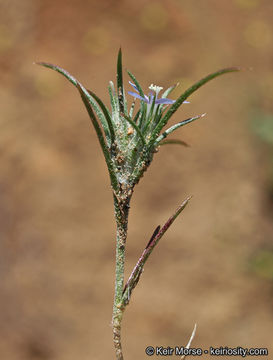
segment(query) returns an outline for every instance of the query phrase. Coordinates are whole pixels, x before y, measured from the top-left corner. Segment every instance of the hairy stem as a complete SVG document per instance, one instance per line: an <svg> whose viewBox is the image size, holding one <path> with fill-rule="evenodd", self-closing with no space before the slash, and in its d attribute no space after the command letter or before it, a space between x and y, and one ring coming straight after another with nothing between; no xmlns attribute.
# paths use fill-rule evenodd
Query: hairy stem
<svg viewBox="0 0 273 360"><path fill-rule="evenodd" d="M125 253L125 249L127 234L129 207L131 195L132 194L128 195L128 192L124 191L121 195L114 195L115 218L117 227L116 244L116 259L115 282L115 295L114 300L112 321L114 346L115 347L116 357L117 360L124 360L123 356L121 342L121 324L123 313L125 308L122 303L122 299L124 284L124 273Z"/></svg>

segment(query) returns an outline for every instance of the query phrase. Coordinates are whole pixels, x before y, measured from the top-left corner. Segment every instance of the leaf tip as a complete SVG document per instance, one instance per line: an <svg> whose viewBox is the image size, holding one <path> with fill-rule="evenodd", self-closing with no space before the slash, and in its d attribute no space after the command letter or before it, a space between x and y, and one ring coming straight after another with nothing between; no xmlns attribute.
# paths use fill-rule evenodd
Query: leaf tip
<svg viewBox="0 0 273 360"><path fill-rule="evenodd" d="M249 67L237 67L238 70L236 71L253 71L254 69L255 68L251 66Z"/></svg>
<svg viewBox="0 0 273 360"><path fill-rule="evenodd" d="M191 195L187 197L181 204L177 209L175 213L175 217L177 217L185 208L191 199L192 199L193 195Z"/></svg>
<svg viewBox="0 0 273 360"><path fill-rule="evenodd" d="M193 197L193 195L190 195L185 199L184 204L185 202L188 203Z"/></svg>
<svg viewBox="0 0 273 360"><path fill-rule="evenodd" d="M43 66L46 64L44 62L36 61L34 61L33 64L35 65L39 65Z"/></svg>
<svg viewBox="0 0 273 360"><path fill-rule="evenodd" d="M231 67L231 70L238 71L242 70L244 68L237 66L233 66L235 67Z"/></svg>
<svg viewBox="0 0 273 360"><path fill-rule="evenodd" d="M180 208L184 209L189 202L193 197L193 195L189 195L182 203L179 208Z"/></svg>
<svg viewBox="0 0 273 360"><path fill-rule="evenodd" d="M34 62L34 64L41 65L50 65L48 63L40 61L36 61L38 62Z"/></svg>
<svg viewBox="0 0 273 360"><path fill-rule="evenodd" d="M39 62L35 62L32 64L34 64L46 67L55 70L53 69L57 68L59 67L55 65L47 62L37 61Z"/></svg>

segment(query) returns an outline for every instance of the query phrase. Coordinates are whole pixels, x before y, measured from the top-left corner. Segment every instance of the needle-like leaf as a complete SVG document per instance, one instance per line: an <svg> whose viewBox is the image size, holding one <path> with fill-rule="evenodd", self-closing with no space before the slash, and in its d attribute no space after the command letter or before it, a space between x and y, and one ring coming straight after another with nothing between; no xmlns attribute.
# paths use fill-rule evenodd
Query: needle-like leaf
<svg viewBox="0 0 273 360"><path fill-rule="evenodd" d="M94 127L96 132L103 152L109 172L110 177L112 186L116 191L118 188L118 183L111 159L110 154L106 145L103 134L95 115L89 102L87 97L80 84L76 84L79 91L83 101Z"/></svg>
<svg viewBox="0 0 273 360"><path fill-rule="evenodd" d="M163 92L162 97L163 98L168 98L168 95L180 84L178 83L174 85L168 88L168 89Z"/></svg>
<svg viewBox="0 0 273 360"><path fill-rule="evenodd" d="M140 114L140 110L138 110L138 111L133 119L133 120L137 125L139 121L138 122Z"/></svg>
<svg viewBox="0 0 273 360"><path fill-rule="evenodd" d="M119 50L117 64L117 87L119 103L119 108L121 113L125 112L124 111L124 98L123 85L122 66L122 54L121 47Z"/></svg>
<svg viewBox="0 0 273 360"><path fill-rule="evenodd" d="M177 110L188 97L198 89L205 84L211 80L221 75L232 72L239 71L240 71L240 67L232 67L228 68L222 69L207 76L197 82L185 91L175 102L168 110L164 116L161 119L155 128L151 136L148 146L149 149L153 147L156 140L159 134L162 129L167 123L170 118Z"/></svg>
<svg viewBox="0 0 273 360"><path fill-rule="evenodd" d="M139 121L139 126L141 129L144 124L146 117L147 108L147 104L143 101L141 101L141 115ZM144 92L143 91L139 83L133 74L128 70L127 71L128 74L132 80L138 91L140 96L144 98L145 98Z"/></svg>
<svg viewBox="0 0 273 360"><path fill-rule="evenodd" d="M190 145L183 141L178 139L171 139L167 140L162 140L158 145L162 146L163 145L174 144L181 145L186 147L190 147Z"/></svg>
<svg viewBox="0 0 273 360"><path fill-rule="evenodd" d="M127 71L127 72L130 77L133 81L133 82L137 89L140 95L140 96L144 98L145 96L143 91L139 83L133 74L128 70Z"/></svg>
<svg viewBox="0 0 273 360"><path fill-rule="evenodd" d="M74 86L78 87L79 84L86 98L90 104L93 108L98 117L101 122L105 135L108 141L110 142L110 136L107 121L103 113L94 99L85 87L74 77L67 71L60 67L59 66L44 62L38 62L35 64L43 66L50 69L60 73L61 74L71 82Z"/></svg>
<svg viewBox="0 0 273 360"><path fill-rule="evenodd" d="M93 92L91 90L87 90L90 95L94 98L101 108L101 110L102 110L108 125L111 137L111 142L113 143L115 139L115 135L113 126L111 117L107 108L104 104L102 100Z"/></svg>
<svg viewBox="0 0 273 360"><path fill-rule="evenodd" d="M182 121L172 126L163 132L156 140L154 144L156 146L165 138L174 131L179 128L189 123L201 118L205 116L206 115L204 112L204 114L193 117Z"/></svg>
<svg viewBox="0 0 273 360"><path fill-rule="evenodd" d="M116 118L116 122L118 122L119 110L118 99L117 99L115 90L114 85L112 81L110 81L109 84L108 88L110 97L110 101L112 110L112 112L115 116Z"/></svg>
<svg viewBox="0 0 273 360"><path fill-rule="evenodd" d="M123 303L125 307L128 304L133 290L137 284L139 280L145 264L150 255L157 244L162 237L169 228L174 221L178 216L184 209L188 203L191 198L192 197L188 197L176 210L174 214L169 218L162 228L158 227L155 230L152 237L149 241L132 272L124 288L123 293Z"/></svg>

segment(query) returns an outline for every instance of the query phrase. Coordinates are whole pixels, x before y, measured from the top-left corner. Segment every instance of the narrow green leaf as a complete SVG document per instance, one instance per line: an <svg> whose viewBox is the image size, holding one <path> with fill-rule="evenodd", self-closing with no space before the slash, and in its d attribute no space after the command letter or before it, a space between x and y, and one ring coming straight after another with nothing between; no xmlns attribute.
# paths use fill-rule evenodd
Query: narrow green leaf
<svg viewBox="0 0 273 360"><path fill-rule="evenodd" d="M144 129L143 128L146 122L147 106L147 104L143 101L141 101L140 115L139 118L139 125L140 129Z"/></svg>
<svg viewBox="0 0 273 360"><path fill-rule="evenodd" d="M112 111L118 115L119 111L118 98L117 98L113 82L111 81L109 82L110 86L107 88L109 88L110 98L111 101Z"/></svg>
<svg viewBox="0 0 273 360"><path fill-rule="evenodd" d="M137 88L140 95L140 96L144 97L144 93L139 83L133 74L128 70L127 71L127 72L130 77L133 81L133 82Z"/></svg>
<svg viewBox="0 0 273 360"><path fill-rule="evenodd" d="M128 115L129 115L130 118L133 118L133 114L135 106L135 100L132 101L134 102L132 102L130 110Z"/></svg>
<svg viewBox="0 0 273 360"><path fill-rule="evenodd" d="M178 83L170 87L166 90L165 91L164 93L163 91L162 98L167 98L170 93L180 84Z"/></svg>
<svg viewBox="0 0 273 360"><path fill-rule="evenodd" d="M139 120L139 126L141 130L145 124L147 109L147 105L144 101L140 100L141 106L141 112ZM144 92L143 91L139 83L135 77L131 72L127 70L128 74L131 78L133 81L133 82L137 88L139 93L141 97L145 98Z"/></svg>
<svg viewBox="0 0 273 360"><path fill-rule="evenodd" d="M93 108L98 117L101 122L106 138L109 142L111 141L108 126L107 121L103 113L100 109L94 98L89 93L85 87L74 77L67 71L60 67L59 66L44 62L37 62L36 64L43 66L50 69L58 72L61 74L71 82L74 86L78 87L79 84L81 88L86 97L90 104Z"/></svg>
<svg viewBox="0 0 273 360"><path fill-rule="evenodd" d="M240 68L236 67L230 67L232 68L228 68L222 69L207 76L197 82L185 91L168 110L164 116L162 118L154 130L152 134L151 139L149 143L149 148L151 148L163 127L165 126L170 118L177 110L188 97L198 89L209 81L221 75L232 72L239 71L240 71Z"/></svg>
<svg viewBox="0 0 273 360"><path fill-rule="evenodd" d="M147 260L158 243L159 241L169 228L180 213L184 210L188 203L191 198L192 197L188 197L176 210L174 213L160 229L159 225L155 230L150 240L144 250L132 272L127 281L123 291L123 303L125 306L129 303L131 296L133 290L139 281L141 275L143 271L144 266Z"/></svg>
<svg viewBox="0 0 273 360"><path fill-rule="evenodd" d="M136 131L139 137L139 138L145 147L145 144L146 146L145 140L142 133L141 132L140 128L138 127L136 123L127 116L124 114L121 115L125 118L125 119Z"/></svg>
<svg viewBox="0 0 273 360"><path fill-rule="evenodd" d="M98 122L87 97L80 84L76 84L79 91L85 106L92 122L96 132L103 152L109 172L110 177L112 186L113 186L114 190L118 190L118 183L113 166L111 159L111 157L105 142L103 134Z"/></svg>
<svg viewBox="0 0 273 360"><path fill-rule="evenodd" d="M140 110L138 110L138 111L133 119L133 121L137 124L140 113Z"/></svg>
<svg viewBox="0 0 273 360"><path fill-rule="evenodd" d="M109 113L109 111L105 105L102 101L95 93L90 90L87 90L90 95L94 98L101 108L101 111L102 109L104 115L107 122L111 137L111 143L113 143L115 139L115 134L113 126L111 117Z"/></svg>
<svg viewBox="0 0 273 360"><path fill-rule="evenodd" d="M126 95L123 87L123 97L124 111L125 114L128 115L128 107Z"/></svg>
<svg viewBox="0 0 273 360"><path fill-rule="evenodd" d="M170 134L174 131L182 126L183 126L191 122L201 118L205 116L207 114L202 114L182 121L172 126L163 132L156 140L154 144L156 146L164 139Z"/></svg>
<svg viewBox="0 0 273 360"><path fill-rule="evenodd" d="M127 145L126 137L121 134L126 134L128 130L128 125L126 121L122 121L121 114L119 108L119 100L117 94L116 94L114 85L112 81L110 81L109 91L111 102L113 114L112 116L115 126L117 127L116 136L117 140L124 149Z"/></svg>
<svg viewBox="0 0 273 360"><path fill-rule="evenodd" d="M123 85L122 66L122 54L121 47L119 50L117 64L117 89L118 93L119 105L120 112L124 113L124 98Z"/></svg>
<svg viewBox="0 0 273 360"><path fill-rule="evenodd" d="M181 145L187 147L191 146L190 145L183 141L178 139L171 139L167 140L162 140L158 145L162 146L163 145L174 144Z"/></svg>
<svg viewBox="0 0 273 360"><path fill-rule="evenodd" d="M35 64L43 66L56 71L58 72L67 78L73 85L77 86L78 82L75 77L74 77L68 72L60 67L56 65L50 64L52 63L40 62L36 62Z"/></svg>

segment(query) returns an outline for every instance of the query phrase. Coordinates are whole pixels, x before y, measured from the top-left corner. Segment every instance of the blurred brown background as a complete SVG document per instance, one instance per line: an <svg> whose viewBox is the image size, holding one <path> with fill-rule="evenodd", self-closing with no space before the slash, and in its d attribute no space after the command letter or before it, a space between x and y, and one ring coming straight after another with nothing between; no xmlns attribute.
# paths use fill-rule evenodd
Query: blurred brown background
<svg viewBox="0 0 273 360"><path fill-rule="evenodd" d="M0 147L1 151L0 200L0 358L4 360L44 359L61 360L113 359L111 323L114 270L114 227L112 200L106 167L93 130L76 89L58 74L34 65L32 61L47 61L61 65L108 102L107 87L109 80L115 80L116 57L120 44L123 48L124 66L135 74L145 89L152 83L166 87L179 81L180 85L171 98L176 97L189 85L203 76L222 67L237 65L254 69L224 76L208 84L191 97L191 103L180 110L172 121L207 112L206 118L181 129L175 136L191 144L190 149L173 145L163 147L155 157L153 164L135 191L130 216L126 274L131 270L155 227L163 223L182 200L189 194L195 195L190 204L162 241L146 266L145 272L126 312L123 325L123 346L126 359L145 359L144 348L149 345L181 346L186 344L196 321L199 327L193 345L197 347L219 346L268 347L272 355L273 309L273 248L272 244L273 182L273 112L272 103L273 81L273 32L272 19L273 3L269 0L227 0L107 1L0 0L0 100L1 118Z"/></svg>

